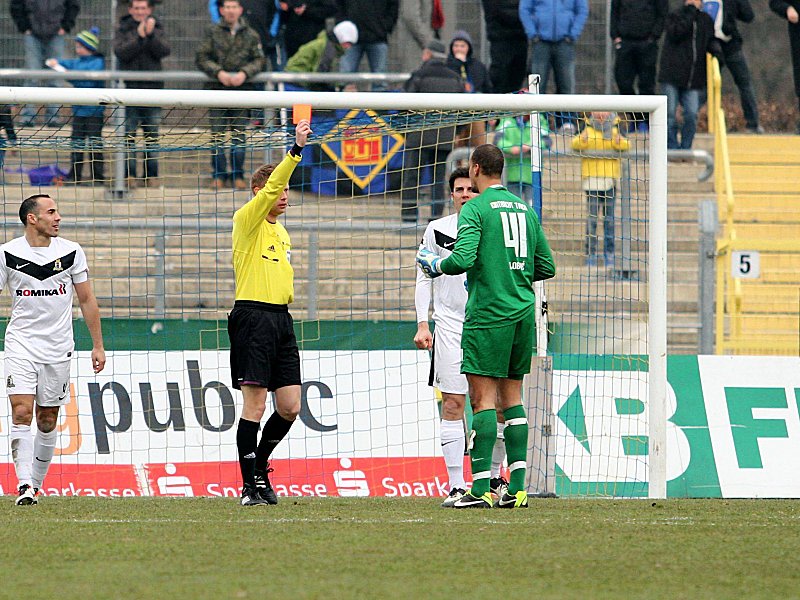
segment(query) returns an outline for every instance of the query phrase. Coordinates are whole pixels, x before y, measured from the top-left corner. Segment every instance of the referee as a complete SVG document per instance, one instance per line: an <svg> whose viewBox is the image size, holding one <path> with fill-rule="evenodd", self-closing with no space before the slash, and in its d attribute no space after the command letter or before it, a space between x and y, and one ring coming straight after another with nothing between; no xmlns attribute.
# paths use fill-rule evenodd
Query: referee
<svg viewBox="0 0 800 600"><path fill-rule="evenodd" d="M291 245L287 230L276 220L288 207L288 181L301 157L301 152L311 132L309 121L301 119L296 128L296 142L286 157L277 165L264 165L255 171L250 182L254 197L233 215L233 261L236 287L234 307L228 318L228 331L231 344L230 358L233 387L241 390L244 403L237 431L237 447L243 483L241 506L277 504L277 496L269 481L269 458L274 449L288 433L299 412L301 404L301 386L299 353L288 306L293 300L293 270L290 263ZM258 436L259 425L265 411L268 391L274 391L276 408L264 426L260 442Z"/></svg>

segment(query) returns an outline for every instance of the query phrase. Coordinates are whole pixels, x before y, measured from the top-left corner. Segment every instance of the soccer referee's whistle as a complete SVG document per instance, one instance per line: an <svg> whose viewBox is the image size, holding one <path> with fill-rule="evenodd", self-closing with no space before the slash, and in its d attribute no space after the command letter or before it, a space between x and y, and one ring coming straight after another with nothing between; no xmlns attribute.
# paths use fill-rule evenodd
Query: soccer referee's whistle
<svg viewBox="0 0 800 600"><path fill-rule="evenodd" d="M294 125L298 124L302 120L307 120L310 124L312 116L312 106L307 104L295 104L292 108L292 114L293 112L292 121Z"/></svg>

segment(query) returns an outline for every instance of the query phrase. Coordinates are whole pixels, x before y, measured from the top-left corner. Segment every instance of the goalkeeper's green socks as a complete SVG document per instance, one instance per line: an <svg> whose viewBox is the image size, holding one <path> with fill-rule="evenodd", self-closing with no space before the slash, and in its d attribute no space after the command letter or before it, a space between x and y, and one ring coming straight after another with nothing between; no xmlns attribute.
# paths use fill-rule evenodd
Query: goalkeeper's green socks
<svg viewBox="0 0 800 600"><path fill-rule="evenodd" d="M505 419L505 428L504 432L507 460L510 473L508 493L512 495L525 489L526 463L527 455L528 425L525 411L522 405L509 407L503 412Z"/></svg>
<svg viewBox="0 0 800 600"><path fill-rule="evenodd" d="M472 439L472 445L470 453L473 481L470 493L476 497L480 497L490 490L491 465L492 453L497 433L497 421L496 412L494 408L474 413L472 424L473 429L471 433Z"/></svg>

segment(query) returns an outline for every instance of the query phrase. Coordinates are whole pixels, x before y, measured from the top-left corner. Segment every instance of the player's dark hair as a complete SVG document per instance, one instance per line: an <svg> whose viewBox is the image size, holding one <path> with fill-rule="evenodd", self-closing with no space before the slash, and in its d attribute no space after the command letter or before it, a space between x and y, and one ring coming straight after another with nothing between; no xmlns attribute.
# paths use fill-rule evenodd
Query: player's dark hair
<svg viewBox="0 0 800 600"><path fill-rule="evenodd" d="M23 200L19 210L19 216L23 225L27 225L27 214L38 214L38 198L50 198L50 196L46 194L35 194Z"/></svg>
<svg viewBox="0 0 800 600"><path fill-rule="evenodd" d="M489 177L501 177L504 165L504 159L503 152L496 146L492 144L484 144L477 147L473 152L470 158L470 163L479 165L482 174Z"/></svg>
<svg viewBox="0 0 800 600"><path fill-rule="evenodd" d="M453 193L455 180L459 178L463 178L470 179L469 170L467 167L458 167L450 174L449 181L449 188L451 193Z"/></svg>
<svg viewBox="0 0 800 600"><path fill-rule="evenodd" d="M255 171L251 177L250 182L250 189L252 190L256 187L263 188L271 175L275 168L275 164L264 164Z"/></svg>
<svg viewBox="0 0 800 600"><path fill-rule="evenodd" d="M228 1L235 2L241 6L241 1L239 0L217 0L216 4L218 8L222 8L222 7L226 1Z"/></svg>
<svg viewBox="0 0 800 600"><path fill-rule="evenodd" d="M150 8L154 8L155 2L157 0L145 0ZM130 6L132 6L135 0L128 0L129 7Z"/></svg>

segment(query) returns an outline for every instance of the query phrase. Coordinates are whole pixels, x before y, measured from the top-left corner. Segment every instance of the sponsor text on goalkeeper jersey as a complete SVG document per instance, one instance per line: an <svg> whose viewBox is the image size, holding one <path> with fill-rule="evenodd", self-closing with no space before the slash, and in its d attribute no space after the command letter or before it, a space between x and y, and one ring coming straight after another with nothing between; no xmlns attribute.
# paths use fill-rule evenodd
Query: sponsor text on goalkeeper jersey
<svg viewBox="0 0 800 600"><path fill-rule="evenodd" d="M459 214L457 240L452 254L440 263L441 272L449 275L466 272L469 292L466 307L464 329L490 328L499 323L513 323L527 316L533 308L535 300L532 282L554 277L555 269L552 254L537 216L531 207L500 185L493 185L464 205Z"/></svg>

